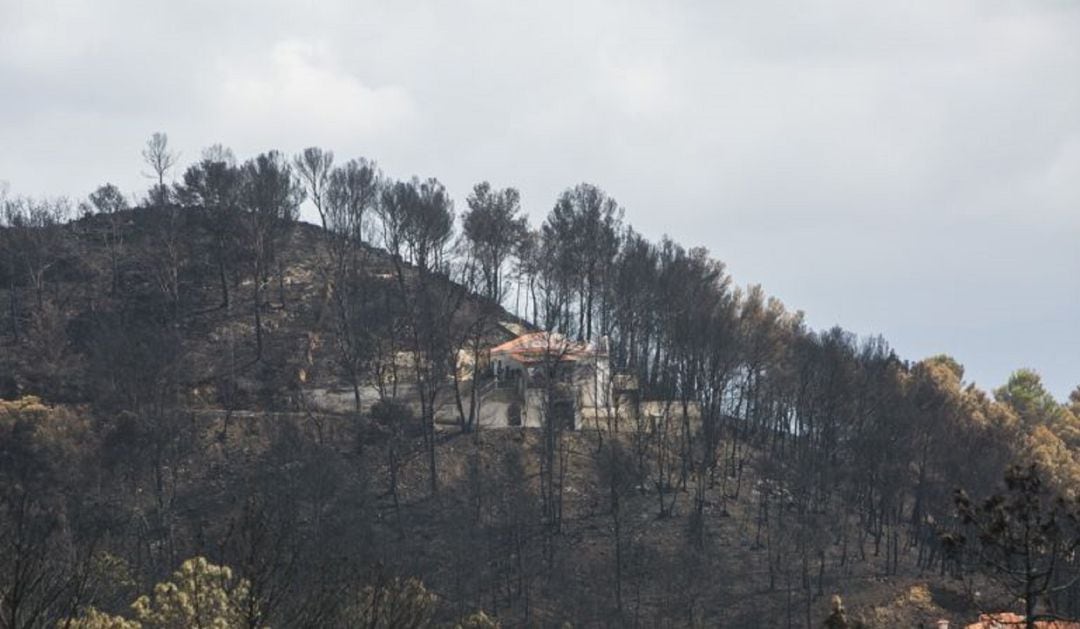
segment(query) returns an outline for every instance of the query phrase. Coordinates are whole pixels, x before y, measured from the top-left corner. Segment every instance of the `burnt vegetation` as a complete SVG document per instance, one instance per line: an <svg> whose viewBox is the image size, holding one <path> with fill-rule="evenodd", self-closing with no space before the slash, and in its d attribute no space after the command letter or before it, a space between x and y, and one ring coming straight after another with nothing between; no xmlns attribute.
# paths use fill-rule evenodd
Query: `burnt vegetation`
<svg viewBox="0 0 1080 629"><path fill-rule="evenodd" d="M1021 370L991 395L965 381L963 366L946 356L904 361L880 338L860 339L839 328L817 331L758 286L736 287L723 264L702 249L649 240L629 227L622 206L595 185L579 184L562 193L541 225L529 226L517 190L477 183L460 212L438 179L391 179L367 158L339 162L331 152L313 147L292 158L273 151L243 161L215 146L182 171L165 135L156 133L143 152L153 186L137 201L106 183L81 202L2 195L0 212L0 627L335 626L820 626L823 621L896 627L1011 608L1035 616L1080 616L1077 489L1080 485L1080 389L1064 404L1052 399L1032 371ZM586 414L564 404L560 355L536 367L543 415L537 427L490 427L482 422L484 404L499 393L484 351L516 334L539 329L602 348L612 372L610 401ZM318 211L319 226L297 221L305 199ZM169 597L207 601L185 617Z"/></svg>

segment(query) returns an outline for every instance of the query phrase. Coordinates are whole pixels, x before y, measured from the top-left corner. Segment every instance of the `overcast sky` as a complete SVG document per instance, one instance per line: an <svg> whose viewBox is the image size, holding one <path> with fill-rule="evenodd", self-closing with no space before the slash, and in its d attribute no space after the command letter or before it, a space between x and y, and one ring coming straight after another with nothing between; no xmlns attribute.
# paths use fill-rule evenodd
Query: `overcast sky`
<svg viewBox="0 0 1080 629"><path fill-rule="evenodd" d="M703 245L727 264L738 284L759 283L818 328L839 324L861 335L882 333L903 357L915 359L944 351L966 364L968 379L990 389L1020 366L1036 368L1059 399L1080 382L1080 1L784 2L537 2L291 1L0 0L0 176L16 194L83 196L107 180L134 194L145 190L139 151L152 131L165 131L186 165L208 144L223 142L243 158L273 147L291 153L311 144L333 149L339 157L374 157L391 176L437 176L462 201L478 180L519 188L534 224L543 219L560 190L584 180L599 185L626 207L627 219L650 238L669 234L685 245Z"/></svg>

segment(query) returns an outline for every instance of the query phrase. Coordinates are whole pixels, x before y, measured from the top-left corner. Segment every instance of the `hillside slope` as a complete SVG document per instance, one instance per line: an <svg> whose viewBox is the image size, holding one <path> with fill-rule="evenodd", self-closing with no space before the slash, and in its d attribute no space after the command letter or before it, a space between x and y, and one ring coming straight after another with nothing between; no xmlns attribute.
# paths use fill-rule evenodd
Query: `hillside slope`
<svg viewBox="0 0 1080 629"><path fill-rule="evenodd" d="M113 216L93 215L66 224L40 244L50 250L41 288L41 315L36 311L39 300L35 287L15 284L8 290L8 319L17 318L23 333L16 339L9 332L0 340L5 350L0 358L1 388L9 397L19 393L40 395L52 401L75 403L103 400L102 369L116 367L118 356L104 356L95 346L134 342L124 361L139 357L178 360L177 373L188 405L271 411L296 410L301 389L316 397L321 411L347 411L352 394L343 382L335 349L337 342L327 269L328 238L320 227L298 222L282 243L276 262L280 275L270 280L261 312L266 341L263 354L257 358L252 301L252 281L243 252L237 251L227 279L231 291L228 308L221 304L218 271L212 258L214 222L201 208L137 208ZM373 300L393 299L395 266L383 250L366 246L362 253L363 270L377 285ZM481 311L489 321L523 324L518 318L477 296L470 296L455 315L463 320L476 319ZM168 273L175 273L176 306L163 299ZM110 286L109 271L112 255L118 257L115 285ZM401 370L402 387L407 387L408 370ZM399 351L408 351L408 338L401 339ZM508 332L501 329L490 332L502 340Z"/></svg>
<svg viewBox="0 0 1080 629"><path fill-rule="evenodd" d="M14 576L0 585L24 598L37 624L8 603L13 626L40 626L93 606L115 612L194 555L233 567L253 584L248 623L278 626L351 626L362 591L393 576L418 576L439 598L438 620L449 622L479 608L509 626L817 626L829 612L829 597L842 594L852 617L876 626L919 626L944 617L959 621L981 610L972 585L995 607L1015 606L1015 599L990 585L975 565L947 553L940 534L959 528L951 492L958 484L985 494L1032 433L1011 407L961 384L962 368L941 356L911 366L875 340L861 346L840 330L816 334L759 291L731 292L721 264L665 242L666 262L640 242L644 264L621 252L617 287L593 299L590 281L546 283L549 318L584 337L596 329L619 329L612 351L656 412L596 415L577 432L547 420L539 429L482 430L467 421L457 357L528 326L439 272L428 275L366 244L348 252L353 275L334 274L331 235L303 223L283 232L269 263L232 241L223 251L211 213L199 207L131 210L3 233L7 316L0 342L0 396L14 401L0 415L0 507L5 518L0 539L18 552L0 555ZM958 454L957 443L978 451L978 458ZM348 290L362 309L343 306Z"/></svg>

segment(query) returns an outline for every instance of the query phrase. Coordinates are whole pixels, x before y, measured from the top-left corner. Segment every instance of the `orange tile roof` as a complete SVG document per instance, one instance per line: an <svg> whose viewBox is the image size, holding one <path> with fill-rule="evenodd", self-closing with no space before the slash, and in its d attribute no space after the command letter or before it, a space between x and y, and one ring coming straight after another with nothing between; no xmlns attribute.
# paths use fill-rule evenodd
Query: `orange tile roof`
<svg viewBox="0 0 1080 629"><path fill-rule="evenodd" d="M541 362L554 358L561 361L576 361L588 357L596 355L597 350L591 343L570 341L559 333L535 332L520 336L512 340L490 349L491 355L502 354L507 355L515 360L524 364Z"/></svg>

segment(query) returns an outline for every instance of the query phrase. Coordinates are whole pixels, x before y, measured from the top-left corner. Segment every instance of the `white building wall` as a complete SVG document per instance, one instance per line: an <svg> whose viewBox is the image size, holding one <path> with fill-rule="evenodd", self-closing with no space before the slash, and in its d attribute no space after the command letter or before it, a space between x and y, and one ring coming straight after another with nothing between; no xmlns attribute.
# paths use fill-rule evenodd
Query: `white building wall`
<svg viewBox="0 0 1080 629"><path fill-rule="evenodd" d="M545 391L538 389L530 389L526 392L525 399L525 406L523 410L522 423L524 426L537 428L542 427L544 419Z"/></svg>
<svg viewBox="0 0 1080 629"><path fill-rule="evenodd" d="M611 385L610 364L606 356L602 356L587 364L579 366L575 373L575 380L574 384L577 391L578 405L584 407L607 407L611 402Z"/></svg>

